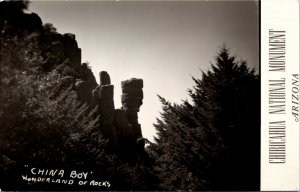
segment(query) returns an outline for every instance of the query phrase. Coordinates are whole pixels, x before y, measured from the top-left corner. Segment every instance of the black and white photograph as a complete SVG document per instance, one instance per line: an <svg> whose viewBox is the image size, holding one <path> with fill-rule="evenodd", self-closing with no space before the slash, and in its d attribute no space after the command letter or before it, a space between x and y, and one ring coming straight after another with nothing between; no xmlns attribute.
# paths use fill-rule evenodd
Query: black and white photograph
<svg viewBox="0 0 300 192"><path fill-rule="evenodd" d="M166 191L259 191L261 186L261 122L265 120L261 118L261 84L261 41L260 0L220 1L211 0L187 1L109 1L17 0L0 0L0 191Z"/></svg>

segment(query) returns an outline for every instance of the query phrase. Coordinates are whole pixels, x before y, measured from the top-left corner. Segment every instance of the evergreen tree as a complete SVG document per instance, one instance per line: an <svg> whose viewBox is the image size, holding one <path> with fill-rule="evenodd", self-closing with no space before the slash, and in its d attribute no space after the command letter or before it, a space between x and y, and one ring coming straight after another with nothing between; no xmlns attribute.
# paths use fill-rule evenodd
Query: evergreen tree
<svg viewBox="0 0 300 192"><path fill-rule="evenodd" d="M162 119L158 119L155 125L158 135L156 139L156 143L151 146L153 156L157 158L155 170L161 181L160 186L165 189L170 190L259 190L260 172L260 94L259 79L254 70L249 69L245 61L236 61L235 57L229 55L228 49L223 47L217 55L215 64L211 66L213 69L207 72L202 72L202 79L193 78L195 85L193 89L188 91L192 99L192 104L185 100L182 104L172 104L161 97L160 98L163 105Z"/></svg>

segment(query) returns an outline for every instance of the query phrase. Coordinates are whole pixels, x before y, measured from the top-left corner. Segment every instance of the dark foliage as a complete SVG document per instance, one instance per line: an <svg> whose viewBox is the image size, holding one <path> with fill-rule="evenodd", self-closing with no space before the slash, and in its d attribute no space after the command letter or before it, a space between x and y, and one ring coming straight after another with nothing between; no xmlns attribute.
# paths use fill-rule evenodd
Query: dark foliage
<svg viewBox="0 0 300 192"><path fill-rule="evenodd" d="M103 152L106 142L101 136L100 130L98 128L99 120L94 111L89 111L87 106L83 105L77 101L77 97L75 92L69 89L59 89L62 76L55 70L44 74L39 66L44 62L32 45L30 40L24 42L17 38L6 38L0 37L1 41L1 68L0 111L0 176L0 183L2 189L18 190L23 189L36 189L34 188L26 188L27 185L21 179L21 175L25 165L48 168L56 167L67 169L83 168L92 169L97 162L97 169L103 172L108 172L106 167L111 161L109 156Z"/></svg>
<svg viewBox="0 0 300 192"><path fill-rule="evenodd" d="M157 158L155 170L161 181L160 185L163 189L170 190L259 190L260 166L260 90L258 77L253 70L249 69L244 61L237 62L235 57L230 56L228 49L225 47L221 49L216 58L216 64L212 65L212 69L206 73L202 72L202 79L193 78L195 82L194 90L189 90L189 94L193 100L192 104L186 101L179 105L170 103L160 97L163 107L162 119L158 119L155 125L158 135L156 139L156 144L152 144L153 156Z"/></svg>
<svg viewBox="0 0 300 192"><path fill-rule="evenodd" d="M41 19L35 13L29 14L24 14L24 11L28 8L29 2L28 0L13 0L9 1L1 1L0 4L0 29L1 36L13 36L17 35L19 36L23 36L23 37L33 32L41 31L41 27L42 23Z"/></svg>
<svg viewBox="0 0 300 192"><path fill-rule="evenodd" d="M34 29L30 24L21 22L29 15L23 12L28 6L28 1L2 1L0 5L0 82L0 186L2 190L134 190L143 190L150 189L152 173L143 160L130 164L108 151L107 141L102 137L101 126L97 112L97 108L91 109L78 101L76 92L64 82L66 76L74 78L84 78L91 74L91 70L87 62L79 68L74 68L68 59L61 59L58 52L45 52L40 43L42 35L53 35L60 36L52 24L46 24L38 30ZM76 185L67 185L40 183L28 183L22 179L22 175L26 175L27 167L39 167L45 169L62 169L66 171L77 170L88 171L96 181L110 181L110 188L87 186L81 188Z"/></svg>
<svg viewBox="0 0 300 192"><path fill-rule="evenodd" d="M110 190L259 190L259 132L259 78L247 66L245 61L237 62L234 57L230 56L226 48L222 48L216 58L216 64L212 66L212 70L202 74L201 80L194 78L195 86L189 93L192 99L192 103L185 101L181 104L171 104L163 98L159 97L163 105L162 119L158 119L155 126L158 132L156 143L151 143L144 154L147 158L129 163L107 150L107 140L103 139L97 113L78 101L77 95L73 89L63 84L63 79L67 76L75 79L80 78L90 79L95 84L95 80L90 78L92 73L88 63L74 67L74 63L55 50L61 50L60 41L56 42L53 50L41 49L41 35L49 35L59 39L64 37L57 33L55 27L51 24L43 25L37 14L25 14L29 1L0 1L0 186L2 190L108 190L105 188L84 187L38 184L30 185L22 179L24 166L76 170L92 171L94 178L111 181L111 186ZM69 42L77 48L76 40Z"/></svg>
<svg viewBox="0 0 300 192"><path fill-rule="evenodd" d="M45 169L84 170L88 171L93 170L96 178L101 179L100 175L104 174L110 175L110 168L112 164L111 156L104 151L106 144L99 129L99 118L94 110L89 110L87 106L80 103L77 99L76 93L71 88L65 87L61 90L61 84L64 72L60 73L54 69L48 72L43 70L43 66L47 62L47 58L42 57L37 42L38 31L29 31L23 28L19 22L15 22L17 18L22 18L24 15L23 11L28 6L28 1L17 1L13 2L3 1L0 5L1 12L0 57L0 185L2 190L48 190L71 189L64 186L41 184L29 185L21 177L24 172L24 167L41 167ZM17 13L17 15L12 15L12 13Z"/></svg>

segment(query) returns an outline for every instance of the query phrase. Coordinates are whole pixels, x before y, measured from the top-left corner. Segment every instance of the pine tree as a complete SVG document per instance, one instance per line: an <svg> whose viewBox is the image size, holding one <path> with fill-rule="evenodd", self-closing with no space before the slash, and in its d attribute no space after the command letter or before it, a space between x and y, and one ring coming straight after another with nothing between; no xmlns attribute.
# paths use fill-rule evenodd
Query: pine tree
<svg viewBox="0 0 300 192"><path fill-rule="evenodd" d="M162 119L158 119L155 125L158 135L156 139L156 143L151 146L154 155L157 159L156 166L156 172L161 180L161 187L168 190L259 190L260 166L260 98L259 79L254 70L249 69L245 61L236 61L236 57L230 56L227 48L223 46L217 55L215 64L211 66L213 69L207 72L202 72L202 79L193 78L195 85L193 90L189 90L189 94L192 99L192 104L185 100L181 105L171 103L160 97L163 106Z"/></svg>

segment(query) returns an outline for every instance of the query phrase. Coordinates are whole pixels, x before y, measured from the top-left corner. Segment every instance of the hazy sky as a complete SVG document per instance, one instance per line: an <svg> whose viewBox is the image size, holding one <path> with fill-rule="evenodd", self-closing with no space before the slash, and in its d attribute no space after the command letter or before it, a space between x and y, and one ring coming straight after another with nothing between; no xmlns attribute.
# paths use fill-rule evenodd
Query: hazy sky
<svg viewBox="0 0 300 192"><path fill-rule="evenodd" d="M99 82L99 71L107 71L110 75L112 83L115 87L114 101L117 108L121 107L121 81L134 77L144 79L144 98L139 115L139 121L142 127L143 136L151 140L156 131L152 124L156 122L156 117L160 117L161 105L157 97L157 93L170 101L178 103L188 98L187 89L193 86L192 76L200 78L200 69L205 71L210 68L210 63L214 63L214 58L219 47L224 43L230 48L232 54L247 61L250 66L259 69L259 19L257 3L249 1L142 1L33 1L29 7L30 11L35 12L41 17L44 23L52 23L60 33L71 33L75 34L79 46L82 50L82 62L88 61L98 82Z"/></svg>

